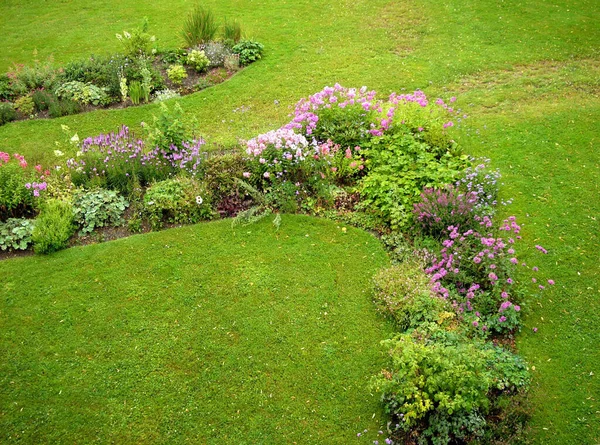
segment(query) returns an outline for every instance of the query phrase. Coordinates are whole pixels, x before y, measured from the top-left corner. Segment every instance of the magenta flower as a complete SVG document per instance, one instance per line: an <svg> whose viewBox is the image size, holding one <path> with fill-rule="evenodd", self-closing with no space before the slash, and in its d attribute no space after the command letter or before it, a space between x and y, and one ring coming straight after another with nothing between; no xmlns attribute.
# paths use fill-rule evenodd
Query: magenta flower
<svg viewBox="0 0 600 445"><path fill-rule="evenodd" d="M549 286L550 285L555 285L555 284L554 280L550 279L548 281Z"/></svg>

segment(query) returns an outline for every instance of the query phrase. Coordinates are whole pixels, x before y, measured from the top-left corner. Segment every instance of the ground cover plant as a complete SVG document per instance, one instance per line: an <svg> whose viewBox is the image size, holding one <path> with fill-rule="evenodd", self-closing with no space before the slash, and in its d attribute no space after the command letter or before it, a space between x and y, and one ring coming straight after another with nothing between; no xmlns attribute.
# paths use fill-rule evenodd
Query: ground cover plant
<svg viewBox="0 0 600 445"><path fill-rule="evenodd" d="M338 82L357 85L367 84L381 92L421 88L434 97L459 96L458 106L470 114L471 127L454 134L466 153L490 157L503 174L504 198L515 197L510 211L499 207L500 219L515 213L527 240L520 252L530 268L535 244L541 244L551 252L532 263L543 267L558 283L524 320L527 328L517 338L517 344L535 370L530 399L532 416L528 438L532 443L594 443L599 436L596 404L598 359L594 349L599 340L593 315L597 310L597 270L590 256L598 249L597 226L597 158L593 149L598 129L597 83L598 63L595 42L599 35L592 18L598 15L596 3L577 1L549 7L545 2L531 1L493 4L419 1L410 3L384 1L308 4L253 4L237 16L260 41L269 43L269 56L225 85L183 98L182 107L199 118L208 141L234 143L240 136L248 139L288 121L289 106L321 86ZM8 30L2 55L3 70L8 70L14 61L31 64L36 46L42 61L52 52L57 62L66 63L98 51L114 52L119 42L104 38L122 30L109 28L116 18L127 30L139 25L139 17L149 16L159 39L176 47L178 43L170 30L181 27L178 15L168 13L181 5L177 1L126 8L115 5L81 7L77 2L54 8L33 4L3 2L3 25ZM0 127L0 145L5 152L24 154L31 162L54 161L52 141L61 139L61 128L53 122L25 121ZM140 135L139 122L149 122L157 107L148 106L68 117L62 120L83 135L110 133L125 123ZM60 36L43 23L65 23ZM224 4L213 7L222 16L233 15ZM314 20L337 25L314 28ZM370 25L356 28L357 15ZM106 33L89 33L90 28L106 28ZM407 250L400 245L394 249L401 253Z"/></svg>

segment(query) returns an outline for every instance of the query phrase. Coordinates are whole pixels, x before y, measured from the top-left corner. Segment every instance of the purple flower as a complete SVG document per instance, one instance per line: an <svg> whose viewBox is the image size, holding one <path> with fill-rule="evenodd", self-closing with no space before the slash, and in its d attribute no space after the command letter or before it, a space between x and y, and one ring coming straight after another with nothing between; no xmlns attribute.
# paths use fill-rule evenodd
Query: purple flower
<svg viewBox="0 0 600 445"><path fill-rule="evenodd" d="M548 281L549 286L550 285L555 285L555 284L554 280L550 279Z"/></svg>
<svg viewBox="0 0 600 445"><path fill-rule="evenodd" d="M505 322L507 318L505 316L501 316L500 318L499 316L499 322L501 323Z"/></svg>
<svg viewBox="0 0 600 445"><path fill-rule="evenodd" d="M545 248L539 245L535 245L535 248L541 251L542 253L547 254L548 252Z"/></svg>
<svg viewBox="0 0 600 445"><path fill-rule="evenodd" d="M535 334L538 330L538 328L537 327L533 327L533 329L532 329Z"/></svg>

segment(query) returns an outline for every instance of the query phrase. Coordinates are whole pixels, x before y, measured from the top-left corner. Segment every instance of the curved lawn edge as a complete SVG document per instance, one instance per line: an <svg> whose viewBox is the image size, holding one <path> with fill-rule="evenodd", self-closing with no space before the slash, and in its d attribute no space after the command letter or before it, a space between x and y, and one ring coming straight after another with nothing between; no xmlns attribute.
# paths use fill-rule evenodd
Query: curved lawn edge
<svg viewBox="0 0 600 445"><path fill-rule="evenodd" d="M285 215L279 232L268 220L232 230L230 219L137 236L96 245L72 248L49 256L36 256L1 262L2 283L0 320L2 324L0 422L4 440L19 438L24 443L81 440L168 443L187 440L205 443L346 443L366 428L375 437L384 417L378 398L368 392L368 382L386 363L379 344L392 330L377 314L370 297L371 276L389 261L377 238L365 232L330 221L303 216Z"/></svg>

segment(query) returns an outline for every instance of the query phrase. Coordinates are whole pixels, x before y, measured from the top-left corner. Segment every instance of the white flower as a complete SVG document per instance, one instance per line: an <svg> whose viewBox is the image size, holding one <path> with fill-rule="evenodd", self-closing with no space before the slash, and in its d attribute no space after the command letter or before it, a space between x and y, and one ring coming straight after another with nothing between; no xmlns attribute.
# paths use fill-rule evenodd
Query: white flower
<svg viewBox="0 0 600 445"><path fill-rule="evenodd" d="M77 157L81 157L83 155L82 151L77 151L76 156Z"/></svg>
<svg viewBox="0 0 600 445"><path fill-rule="evenodd" d="M60 150L54 150L54 155L57 157L61 157L65 154Z"/></svg>
<svg viewBox="0 0 600 445"><path fill-rule="evenodd" d="M203 203L203 200L201 196L196 196L196 202L199 206L200 205Z"/></svg>
<svg viewBox="0 0 600 445"><path fill-rule="evenodd" d="M116 36L116 37L118 40L122 40L123 39L122 35L117 33Z"/></svg>
<svg viewBox="0 0 600 445"><path fill-rule="evenodd" d="M71 137L71 142L75 144L79 143L79 138L77 133L75 134Z"/></svg>
<svg viewBox="0 0 600 445"><path fill-rule="evenodd" d="M131 38L131 34L126 31L123 31L123 36L124 34L125 38L129 39Z"/></svg>

